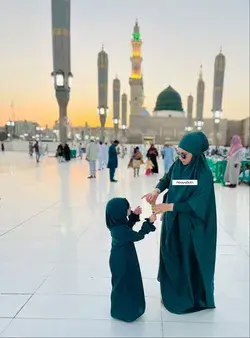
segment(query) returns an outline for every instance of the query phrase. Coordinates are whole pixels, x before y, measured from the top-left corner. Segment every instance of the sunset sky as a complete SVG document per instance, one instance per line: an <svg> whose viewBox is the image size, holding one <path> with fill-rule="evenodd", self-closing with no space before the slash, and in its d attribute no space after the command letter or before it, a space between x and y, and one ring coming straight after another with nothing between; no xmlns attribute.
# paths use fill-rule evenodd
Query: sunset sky
<svg viewBox="0 0 250 338"><path fill-rule="evenodd" d="M222 46L226 59L223 111L223 117L230 119L242 119L249 115L249 0L243 0L133 0L71 0L71 67L74 79L68 111L69 119L76 125L83 125L86 121L91 125L98 125L99 121L96 111L97 103L97 56L103 42L109 57L109 106L112 111L112 81L117 73L121 81L121 89L129 94L128 82L131 70L130 56L131 52L130 40L136 16L138 19L143 41L142 47L145 100L146 108L152 112L158 94L170 84L180 93L185 111L187 104L187 97L190 92L196 97L196 87L200 64L203 65L205 85L205 102L204 117L211 116L214 59ZM50 0L2 0L0 12L0 40L1 46L0 61L0 125L4 125L7 120L12 117L10 104L13 99L16 119L35 120L42 125L51 124L58 118L58 108L50 76L52 65L51 6ZM111 125L112 116L109 116L107 125Z"/></svg>

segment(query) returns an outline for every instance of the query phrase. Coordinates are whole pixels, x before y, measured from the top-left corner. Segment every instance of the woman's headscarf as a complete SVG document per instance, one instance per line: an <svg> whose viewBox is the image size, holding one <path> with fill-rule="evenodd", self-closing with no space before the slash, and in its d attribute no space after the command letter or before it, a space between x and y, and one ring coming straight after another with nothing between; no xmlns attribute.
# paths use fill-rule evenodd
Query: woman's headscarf
<svg viewBox="0 0 250 338"><path fill-rule="evenodd" d="M112 228L117 226L126 225L128 220L127 219L127 212L129 208L129 202L124 198L113 198L107 203L106 208L106 224L109 229L113 229Z"/></svg>
<svg viewBox="0 0 250 338"><path fill-rule="evenodd" d="M197 131L185 135L179 143L179 147L188 152L192 154L192 158L189 164L183 165L181 161L177 160L174 165L171 180L198 180L198 184L207 184L199 180L203 173L210 171L204 153L209 147L209 144L207 138L203 132ZM190 191L190 187L183 185L179 185L175 186L172 186L169 192L172 202L179 202L187 199Z"/></svg>
<svg viewBox="0 0 250 338"><path fill-rule="evenodd" d="M234 155L237 151L243 147L242 144L242 142L240 136L236 135L234 135L231 141L231 145L228 153L227 156L229 158Z"/></svg>

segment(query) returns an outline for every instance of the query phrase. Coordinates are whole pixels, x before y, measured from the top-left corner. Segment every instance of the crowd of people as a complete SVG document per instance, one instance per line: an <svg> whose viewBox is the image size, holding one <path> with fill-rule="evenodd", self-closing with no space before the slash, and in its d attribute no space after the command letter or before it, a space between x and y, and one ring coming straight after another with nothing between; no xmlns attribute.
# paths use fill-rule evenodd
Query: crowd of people
<svg viewBox="0 0 250 338"><path fill-rule="evenodd" d="M89 168L90 172L89 179L95 179L97 170L101 171L107 168L109 169L111 182L118 182L115 178L115 172L118 165L118 155L123 159L128 152L127 146L121 144L116 140L110 145L101 141L97 141L91 137L89 142L86 147L85 151L81 142L78 147L78 156L82 161L84 152L86 151L86 159L89 163ZM162 147L151 144L147 150L144 146L131 146L130 151L128 167L133 169L134 177L139 177L141 165L145 165L145 175L148 176L159 173L158 160L161 155L163 161L164 171L167 174L171 167L178 157L176 151L176 147L166 144ZM232 138L230 148L224 147L209 147L203 154L209 158L227 159L227 164L224 176L224 180L227 186L234 189L238 184L240 175L242 171L241 163L243 159L250 159L249 147L244 148L241 141L240 136L236 135ZM56 155L59 162L65 161L67 162L71 160L71 151L69 146L66 142L65 144L59 144L57 148ZM35 151L36 163L40 161L41 155L48 153L48 144L43 150L37 140L34 144L30 141L29 146L29 153L32 157ZM5 150L3 142L1 145L3 151ZM247 166L243 169L250 171Z"/></svg>
<svg viewBox="0 0 250 338"><path fill-rule="evenodd" d="M108 167L110 173L110 182L118 182L115 178L115 172L118 165L118 156L124 158L128 153L128 148L124 145L120 145L118 141L114 141L110 146L107 142L97 141L92 137L86 148L79 142L78 149L78 157L82 160L86 151L86 159L89 163L90 176L87 178L92 179L96 178L96 174L97 170L101 171ZM139 177L141 165L144 165L145 171L145 175L148 176L159 173L158 160L161 155L163 162L164 172L167 173L178 157L176 151L176 147L166 144L162 147L151 144L147 150L145 146L131 146L130 150L128 168L133 168L134 177ZM210 146L203 154L209 158L223 159L227 161L224 179L227 187L234 188L238 185L239 179L244 173L249 177L249 165L242 168L241 163L243 159L250 159L250 154L249 147L243 147L242 142L239 136L235 135L232 139L230 148L226 147L218 147ZM37 141L33 142L29 141L29 154L31 157L35 153L36 163L40 162L41 156L49 152L47 143L44 148L43 144ZM59 162L67 162L71 160L72 156L70 146L66 143L60 143L57 148L55 155ZM4 142L1 142L1 149L3 153L5 149Z"/></svg>

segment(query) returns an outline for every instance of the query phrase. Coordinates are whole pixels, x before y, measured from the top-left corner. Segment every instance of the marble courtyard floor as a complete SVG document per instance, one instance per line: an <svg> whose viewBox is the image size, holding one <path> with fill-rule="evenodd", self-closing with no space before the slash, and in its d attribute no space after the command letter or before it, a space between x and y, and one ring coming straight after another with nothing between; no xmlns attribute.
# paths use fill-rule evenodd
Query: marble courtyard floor
<svg viewBox="0 0 250 338"><path fill-rule="evenodd" d="M120 160L120 166L117 176L119 183L109 184L107 171L101 172L96 180L87 181L88 170L86 161L75 160L68 164L58 164L54 158L46 158L38 165L27 154L17 153L0 154L0 337L249 337L249 188L244 185L232 190L216 185L216 191L218 215L218 244L215 285L217 309L181 316L170 314L161 306L159 286L156 280L158 264L160 222L157 223L158 230L142 241L136 244L143 274L147 305L146 314L135 323L127 324L112 320L109 315L110 274L108 263L110 243L109 233L105 226L104 211L106 201L115 196L126 196L134 207L141 203L140 199L143 194L150 191L158 179L155 177L148 178L143 175L135 180L132 176L132 172L127 170L127 159ZM142 202L145 217L149 214L150 209L146 203Z"/></svg>

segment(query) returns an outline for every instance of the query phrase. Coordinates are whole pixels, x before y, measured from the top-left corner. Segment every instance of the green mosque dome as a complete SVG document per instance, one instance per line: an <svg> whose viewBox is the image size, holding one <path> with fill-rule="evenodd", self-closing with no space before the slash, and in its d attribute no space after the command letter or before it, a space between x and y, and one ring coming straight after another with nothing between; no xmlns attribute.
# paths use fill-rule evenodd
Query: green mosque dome
<svg viewBox="0 0 250 338"><path fill-rule="evenodd" d="M174 90L171 86L168 86L167 88L158 95L155 108L154 111L174 111L183 112L182 101L180 96L178 92Z"/></svg>

